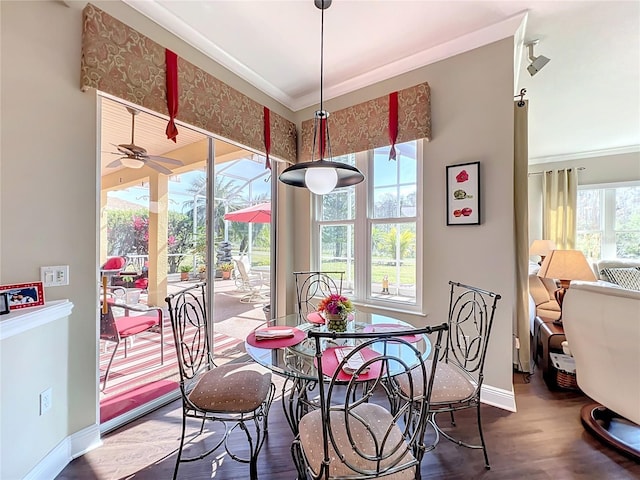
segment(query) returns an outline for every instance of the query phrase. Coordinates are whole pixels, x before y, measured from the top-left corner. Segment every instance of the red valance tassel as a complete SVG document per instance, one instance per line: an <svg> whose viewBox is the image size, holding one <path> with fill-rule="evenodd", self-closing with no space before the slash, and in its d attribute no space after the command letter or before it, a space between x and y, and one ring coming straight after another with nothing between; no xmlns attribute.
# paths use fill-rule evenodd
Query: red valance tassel
<svg viewBox="0 0 640 480"><path fill-rule="evenodd" d="M271 169L271 165L269 156L270 154L271 143L270 122L270 110L265 106L263 112L264 134L264 142L266 157L265 165L265 169Z"/></svg>
<svg viewBox="0 0 640 480"><path fill-rule="evenodd" d="M327 120L326 116L321 118L320 125L320 133L321 133L319 141L319 151L320 159L324 159L326 151L326 138L327 124Z"/></svg>
<svg viewBox="0 0 640 480"><path fill-rule="evenodd" d="M166 92L168 112L170 118L166 130L167 138L176 142L176 138L179 133L175 124L175 119L178 112L178 99L179 95L178 90L178 78L177 55L168 49L165 50L166 74Z"/></svg>
<svg viewBox="0 0 640 480"><path fill-rule="evenodd" d="M391 145L389 159L396 160L396 153L395 144L397 140L398 134L398 92L394 92L389 95L389 137Z"/></svg>

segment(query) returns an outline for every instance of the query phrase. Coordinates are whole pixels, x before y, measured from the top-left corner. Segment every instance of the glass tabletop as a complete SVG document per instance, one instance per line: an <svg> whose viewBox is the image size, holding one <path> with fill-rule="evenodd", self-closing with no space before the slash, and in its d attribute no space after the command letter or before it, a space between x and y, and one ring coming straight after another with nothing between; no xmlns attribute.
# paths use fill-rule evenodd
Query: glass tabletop
<svg viewBox="0 0 640 480"><path fill-rule="evenodd" d="M318 379L314 363L314 357L316 352L315 340L309 338L305 335L303 340L295 345L275 348L264 348L245 342L246 351L255 361L276 373L286 377L298 378L305 380L314 380ZM413 326L399 319L386 315L359 312L355 312L353 317L348 323L348 331L358 332L373 331L378 327L382 331L396 327L400 328L411 329ZM325 329L325 325L308 322L300 324L298 314L291 314L284 317L274 319L264 324L259 329L269 326L280 326L300 329L305 333L313 329ZM410 342L422 353L423 360L427 358L431 351L431 343L426 335L419 335ZM409 353L410 347L398 342L397 347L401 356L404 348ZM328 348L339 344L328 340L326 346Z"/></svg>

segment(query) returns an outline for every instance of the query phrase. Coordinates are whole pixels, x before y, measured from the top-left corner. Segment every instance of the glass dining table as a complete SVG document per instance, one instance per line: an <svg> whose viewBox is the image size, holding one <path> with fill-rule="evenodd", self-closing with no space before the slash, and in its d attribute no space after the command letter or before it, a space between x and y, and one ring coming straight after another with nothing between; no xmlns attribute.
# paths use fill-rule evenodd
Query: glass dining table
<svg viewBox="0 0 640 480"><path fill-rule="evenodd" d="M319 378L314 363L316 349L314 340L307 338L307 332L313 329L327 329L321 316L317 313L310 314L306 322L301 322L300 316L296 313L269 321L257 328L246 337L245 349L252 359L284 379L281 391L281 400L285 416L293 433L297 436L299 419L316 406L314 391ZM398 330L411 330L413 326L393 316L361 312L352 313L347 324L347 332L386 332ZM415 335L409 341L421 352L423 360L427 359L431 351L431 343L426 335ZM292 330L293 334L287 337L269 339L256 339L256 332L267 330L273 331L279 329L287 330L288 335ZM398 343L398 349L409 348ZM327 347L339 345L328 343Z"/></svg>

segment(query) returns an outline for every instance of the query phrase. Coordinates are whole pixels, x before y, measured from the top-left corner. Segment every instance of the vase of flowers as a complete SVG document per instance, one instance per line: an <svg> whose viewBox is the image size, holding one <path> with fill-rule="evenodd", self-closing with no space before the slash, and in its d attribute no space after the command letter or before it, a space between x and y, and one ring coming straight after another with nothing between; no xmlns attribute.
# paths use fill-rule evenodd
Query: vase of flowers
<svg viewBox="0 0 640 480"><path fill-rule="evenodd" d="M332 294L321 300L318 306L318 311L321 312L326 320L326 325L328 330L339 332L343 332L347 330L348 314L354 310L353 304L347 297L337 294Z"/></svg>

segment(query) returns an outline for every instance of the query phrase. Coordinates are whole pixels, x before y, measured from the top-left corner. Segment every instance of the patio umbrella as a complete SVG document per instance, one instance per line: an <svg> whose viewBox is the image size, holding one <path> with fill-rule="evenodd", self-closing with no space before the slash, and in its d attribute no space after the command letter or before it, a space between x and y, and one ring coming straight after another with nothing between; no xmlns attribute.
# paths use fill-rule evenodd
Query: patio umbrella
<svg viewBox="0 0 640 480"><path fill-rule="evenodd" d="M223 219L231 221L247 223L271 223L271 202L265 202L225 214Z"/></svg>

